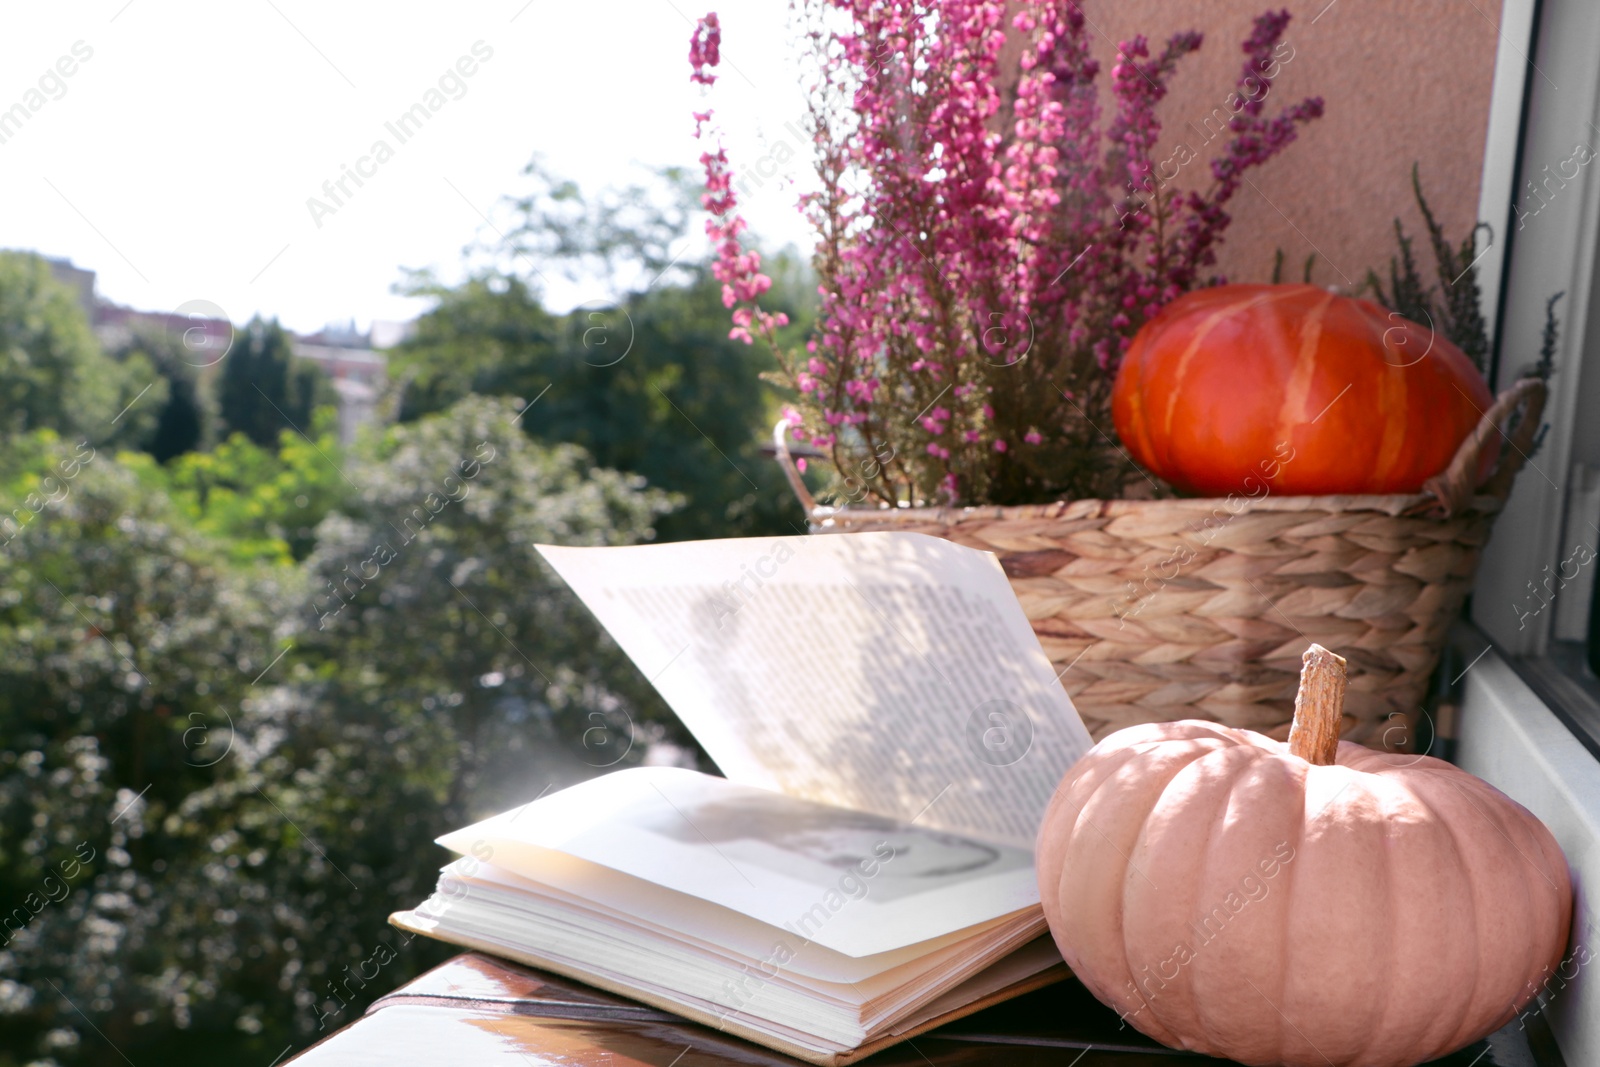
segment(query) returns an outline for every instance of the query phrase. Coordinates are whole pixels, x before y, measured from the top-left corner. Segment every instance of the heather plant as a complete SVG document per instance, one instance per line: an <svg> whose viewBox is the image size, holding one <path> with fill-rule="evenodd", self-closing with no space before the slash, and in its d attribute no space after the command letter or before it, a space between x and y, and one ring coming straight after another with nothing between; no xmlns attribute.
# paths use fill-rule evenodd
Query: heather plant
<svg viewBox="0 0 1600 1067"><path fill-rule="evenodd" d="M885 503L1025 503L1075 497L1116 497L1139 475L1110 436L1109 398L1118 362L1140 326L1181 292L1226 280L1209 272L1230 217L1225 208L1247 175L1293 141L1300 125L1322 114L1321 98L1308 98L1267 116L1266 97L1293 48L1282 38L1291 16L1271 11L1256 18L1236 87L1225 98L1228 137L1206 164L1186 142L1158 152L1162 125L1155 112L1181 59L1203 43L1200 33L1178 33L1156 50L1142 34L1120 44L1103 107L1085 16L1074 3L1054 0L794 0L810 48L811 126L820 185L800 202L817 235L818 314L804 351L786 350L776 335L786 318L761 306L769 284L757 252L746 247L729 165L709 110L696 113L696 136L706 139L704 205L735 338L772 344L780 367L775 379L796 398L786 413L795 434L826 456L849 497ZM722 28L714 13L699 22L691 42L692 79L708 88L715 83ZM1023 45L1019 72L1002 63L1007 11ZM1210 173L1204 191L1179 186L1186 169Z"/></svg>
<svg viewBox="0 0 1600 1067"><path fill-rule="evenodd" d="M1484 318L1477 269L1476 240L1480 230L1486 232L1488 243L1492 244L1492 229L1481 221L1455 246L1445 236L1424 195L1417 163L1412 168L1412 190L1427 230L1437 269L1438 283L1435 287L1424 281L1413 251L1413 239L1407 235L1398 217L1393 221L1398 255L1390 259L1390 284L1387 292L1376 272L1369 269L1362 289L1371 290L1377 302L1408 319L1440 332L1465 353L1479 370L1488 373L1491 344Z"/></svg>

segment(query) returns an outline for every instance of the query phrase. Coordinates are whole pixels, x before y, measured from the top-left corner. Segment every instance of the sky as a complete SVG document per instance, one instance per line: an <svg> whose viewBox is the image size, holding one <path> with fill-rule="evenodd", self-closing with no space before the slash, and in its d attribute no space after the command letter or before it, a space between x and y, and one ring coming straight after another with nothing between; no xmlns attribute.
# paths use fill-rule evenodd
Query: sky
<svg viewBox="0 0 1600 1067"><path fill-rule="evenodd" d="M532 156L587 190L643 180L651 166L699 166L691 111L716 107L735 171L748 170L746 215L763 244L810 246L787 175L805 184L810 170L797 135L805 105L783 0L714 0L723 26L723 76L709 94L689 82L688 39L701 10L684 0L486 0L480 3L313 3L308 0L240 0L229 4L100 0L80 5L13 5L0 44L0 117L19 103L28 116L0 124L0 248L31 249L97 272L100 297L148 311L209 305L236 323L262 313L304 333L334 322L411 319L428 303L393 292L406 268L432 268L446 282L461 277L464 247L507 227L503 199L527 187L521 171ZM554 276L546 297L558 309L609 297L600 281L569 282ZM437 106L425 122L388 129L418 103ZM343 177L336 203L322 187ZM358 187L345 168L366 173Z"/></svg>

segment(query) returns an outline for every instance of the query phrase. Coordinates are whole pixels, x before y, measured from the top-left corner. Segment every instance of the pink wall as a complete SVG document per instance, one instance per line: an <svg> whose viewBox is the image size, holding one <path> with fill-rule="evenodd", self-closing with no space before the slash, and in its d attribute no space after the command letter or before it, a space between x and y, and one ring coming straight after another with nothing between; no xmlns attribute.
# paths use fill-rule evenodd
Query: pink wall
<svg viewBox="0 0 1600 1067"><path fill-rule="evenodd" d="M1398 215L1409 233L1420 234L1422 224L1408 185L1412 162L1420 162L1424 189L1448 236L1458 243L1475 219L1498 31L1499 0L1334 0L1289 6L1294 17L1284 37L1294 50L1268 100L1268 112L1309 95L1323 96L1327 112L1278 158L1250 175L1260 192L1245 185L1232 204L1233 219L1219 267L1232 281L1264 281L1270 278L1275 247L1285 252L1285 280L1299 280L1307 254L1320 252L1312 280L1325 285L1359 284L1370 266L1384 273L1395 246L1391 221ZM1082 6L1095 31L1105 72L1115 60L1115 43L1141 31L1155 41L1191 27L1206 33L1205 46L1185 61L1161 107L1167 157L1181 139L1198 149L1203 139L1192 129L1231 92L1242 57L1238 48L1263 0L1083 0ZM1199 160L1184 168L1176 183L1182 189L1209 182L1209 170ZM1424 242L1421 261L1425 281L1436 276ZM1492 219L1498 234L1504 219Z"/></svg>

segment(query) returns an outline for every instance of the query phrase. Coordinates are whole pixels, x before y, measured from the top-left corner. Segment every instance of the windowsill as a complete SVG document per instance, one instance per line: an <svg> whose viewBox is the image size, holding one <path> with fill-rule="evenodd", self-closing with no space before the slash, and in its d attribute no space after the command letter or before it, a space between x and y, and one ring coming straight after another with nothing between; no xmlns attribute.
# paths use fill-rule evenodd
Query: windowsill
<svg viewBox="0 0 1600 1067"><path fill-rule="evenodd" d="M1557 718L1563 722L1596 759L1600 761L1600 684L1587 669L1583 647L1573 642L1552 642L1549 657L1507 657L1506 662Z"/></svg>
<svg viewBox="0 0 1600 1067"><path fill-rule="evenodd" d="M1600 718L1600 682L1588 667L1585 647L1581 642L1553 640L1550 646L1549 661L1569 679L1587 697L1589 709Z"/></svg>
<svg viewBox="0 0 1600 1067"><path fill-rule="evenodd" d="M1600 767L1596 755L1600 717L1591 718L1574 697L1593 703L1578 683L1546 661L1518 661L1515 667L1492 648L1464 674L1455 763L1490 782L1534 813L1548 826L1565 852L1574 880L1573 944L1584 948L1577 961L1593 953L1595 914L1587 889L1600 884ZM1589 967L1580 967L1569 982L1553 976L1541 994L1545 1015L1567 1063L1600 1064L1600 987Z"/></svg>

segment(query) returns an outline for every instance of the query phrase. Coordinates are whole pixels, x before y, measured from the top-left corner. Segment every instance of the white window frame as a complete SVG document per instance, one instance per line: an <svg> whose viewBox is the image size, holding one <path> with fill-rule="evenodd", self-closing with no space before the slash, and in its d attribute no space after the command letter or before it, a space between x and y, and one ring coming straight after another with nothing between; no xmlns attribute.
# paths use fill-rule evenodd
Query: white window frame
<svg viewBox="0 0 1600 1067"><path fill-rule="evenodd" d="M1536 659L1548 653L1553 610L1544 612L1530 624L1518 614L1531 582L1561 557L1564 513L1579 419L1600 420L1600 314L1593 314L1600 247L1600 159L1550 186L1544 201L1534 199L1533 184L1570 157L1577 143L1600 153L1600 4L1593 0L1504 0L1479 214L1495 227L1494 244L1479 263L1487 314L1498 339L1496 387L1505 388L1536 355L1548 297L1565 292L1557 310L1561 328L1545 419L1550 428L1537 455L1522 472L1482 559L1473 594L1472 620L1495 644L1466 667L1455 761L1523 803L1549 826L1566 852L1577 891L1573 942L1592 955L1600 946L1591 935L1600 923L1590 895L1600 889L1600 761L1554 708L1527 684L1530 671L1515 669L1520 658ZM1541 997L1553 1034L1568 1064L1600 1064L1600 988L1592 964Z"/></svg>
<svg viewBox="0 0 1600 1067"><path fill-rule="evenodd" d="M1597 251L1600 246L1600 166L1585 165L1541 206L1532 193L1533 183L1571 157L1578 142L1600 152L1600 5L1590 0L1506 0L1498 59L1480 211L1495 227L1501 256L1485 256L1484 282L1501 283L1497 389L1503 389L1536 357L1548 297L1564 291L1557 312L1561 327L1545 418L1550 431L1519 477L1485 552L1474 589L1472 619L1508 654L1539 657L1547 652L1552 612L1543 612L1532 625L1519 625L1518 609L1546 564L1558 561L1574 432L1579 414L1584 353L1600 350L1600 317L1591 315ZM1519 189L1508 199L1510 161L1517 158L1506 116L1524 112ZM1538 8L1538 39L1531 48L1512 36L1513 29L1530 27ZM1589 358L1591 376L1600 375L1600 358Z"/></svg>

